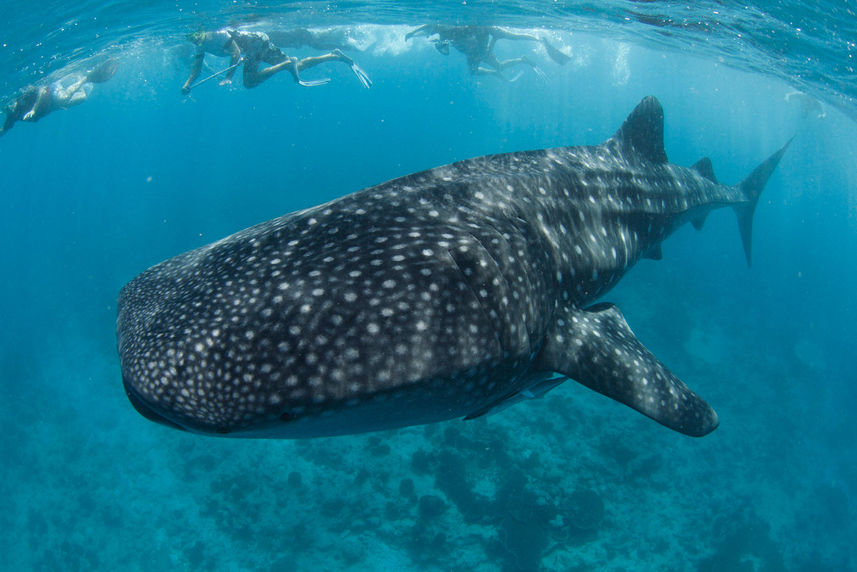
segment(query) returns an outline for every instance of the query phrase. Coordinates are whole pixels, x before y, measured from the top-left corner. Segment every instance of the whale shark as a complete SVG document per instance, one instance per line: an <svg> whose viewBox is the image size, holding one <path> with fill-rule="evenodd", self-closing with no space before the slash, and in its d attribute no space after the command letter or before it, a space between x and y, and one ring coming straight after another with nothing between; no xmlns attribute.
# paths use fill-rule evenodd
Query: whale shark
<svg viewBox="0 0 857 572"><path fill-rule="evenodd" d="M752 216L762 190L787 148L788 142L736 185L719 184L707 157L688 168L669 163L664 147L664 114L658 99L648 96L638 104L615 134L600 145L554 148L477 157L398 178L342 197L334 201L258 224L218 241L174 257L141 273L122 288L118 302L117 337L124 391L137 411L150 420L191 432L234 437L301 438L358 433L485 415L527 398L539 397L570 378L690 437L707 435L719 425L712 406L686 386L637 339L617 307L600 299L642 258L661 259L661 242L687 221L700 228L709 212L725 206L734 209L748 265L751 261Z"/></svg>

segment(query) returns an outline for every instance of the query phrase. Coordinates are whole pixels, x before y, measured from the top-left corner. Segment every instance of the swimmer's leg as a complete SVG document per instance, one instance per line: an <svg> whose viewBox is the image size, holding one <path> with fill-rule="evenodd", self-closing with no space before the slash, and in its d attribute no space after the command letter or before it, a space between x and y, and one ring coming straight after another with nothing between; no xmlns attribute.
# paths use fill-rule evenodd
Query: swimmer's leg
<svg viewBox="0 0 857 572"><path fill-rule="evenodd" d="M263 69L259 69L259 60L255 59L249 59L245 61L243 71L243 83L246 88L250 89L257 86L277 73L284 70L289 70L294 76L294 58L290 59L289 59Z"/></svg>
<svg viewBox="0 0 857 572"><path fill-rule="evenodd" d="M523 64L530 66L536 75L542 79L547 79L546 74L534 63L526 56L522 56L520 57L498 62L498 70L501 72L511 67Z"/></svg>
<svg viewBox="0 0 857 572"><path fill-rule="evenodd" d="M340 61L347 64L364 87L369 88L372 86L372 81L365 72L355 63L353 59L346 55L340 49L336 49L331 52L320 56L314 56L305 58L298 61L296 67L298 73L329 61ZM307 82L302 82L298 80L304 86ZM324 80L325 83L330 80Z"/></svg>
<svg viewBox="0 0 857 572"><path fill-rule="evenodd" d="M70 94L63 102L62 107L65 108L73 107L82 103L87 99L87 92L83 89L79 89Z"/></svg>
<svg viewBox="0 0 857 572"><path fill-rule="evenodd" d="M257 86L277 73L285 70L292 74L295 81L301 85L306 86L310 86L321 85L327 83L329 79L318 80L314 81L302 81L299 74L300 64L301 61L294 57L285 57L287 58L283 61L263 69L259 69L259 59L247 60L244 65L243 83L249 89Z"/></svg>
<svg viewBox="0 0 857 572"><path fill-rule="evenodd" d="M500 27L492 27L490 30L491 35L495 41L501 39L512 40L541 41L538 37L532 35L513 32Z"/></svg>
<svg viewBox="0 0 857 572"><path fill-rule="evenodd" d="M480 65L471 68L471 75L477 75L496 76L500 78L505 80L506 78L496 69L491 68Z"/></svg>

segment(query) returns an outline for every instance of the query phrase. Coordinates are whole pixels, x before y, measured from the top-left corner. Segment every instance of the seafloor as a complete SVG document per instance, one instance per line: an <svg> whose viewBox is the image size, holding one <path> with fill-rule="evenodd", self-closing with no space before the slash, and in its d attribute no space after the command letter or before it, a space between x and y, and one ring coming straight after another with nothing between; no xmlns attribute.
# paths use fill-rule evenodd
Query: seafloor
<svg viewBox="0 0 857 572"><path fill-rule="evenodd" d="M115 378L115 359L109 347L71 346L54 362L34 366L7 354L0 367L15 378L65 376L64 392L49 408L19 407L2 443L7 475L0 484L0 493L11 506L0 513L0 527L17 534L3 537L3 553L8 569L74 570L109 569L150 570L592 570L796 570L845 569L854 566L849 548L827 542L825 530L833 526L847 539L855 532L841 487L817 484L817 473L826 461L806 455L807 449L789 444L817 439L811 418L782 419L783 395L817 376L814 347L767 348L763 355L748 341L769 336L764 325L735 322L731 331L703 327L718 306L685 304L655 307L629 289L613 296L641 309L640 316L669 312L675 323L700 324L685 332L665 332L643 320L636 329L669 362L706 387L722 388L705 396L720 407L722 427L701 441L678 435L571 382L541 398L489 417L359 436L297 441L255 441L206 438L147 425L110 386L93 385L88 377ZM772 406L762 378L771 371L782 371L782 392ZM741 399L734 397L735 385L717 383L725 371L740 377ZM84 398L110 405L87 410L72 405ZM649 287L658 288L658 271L643 271ZM39 402L39 394L17 396L20 404ZM684 347L670 347L677 333Z"/></svg>

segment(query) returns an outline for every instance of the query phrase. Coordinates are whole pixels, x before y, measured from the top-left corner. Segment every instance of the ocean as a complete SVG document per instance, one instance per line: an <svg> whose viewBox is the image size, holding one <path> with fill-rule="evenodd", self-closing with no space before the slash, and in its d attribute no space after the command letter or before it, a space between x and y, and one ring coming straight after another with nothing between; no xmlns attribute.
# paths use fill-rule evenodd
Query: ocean
<svg viewBox="0 0 857 572"><path fill-rule="evenodd" d="M33 122L19 121L0 137L0 188L3 192L0 315L0 570L457 570L488 571L649 570L857 570L857 457L854 440L857 261L857 6L851 1L765 4L641 2L464 2L446 5L412 2L52 2L7 2L0 44L0 104L10 106L26 86L72 80L110 57L117 63L115 77L85 87L86 101ZM687 224L664 243L662 260L642 260L603 300L617 304L641 341L717 410L721 427L702 439L687 438L569 380L546 395L489 416L359 435L300 440L224 439L176 431L142 418L124 396L116 344L116 302L120 288L147 267L250 226L409 173L480 155L570 145L596 145L611 136L642 97L656 95L665 111L665 146L670 162L686 166L710 156L719 181L735 184L793 136L793 142L765 189L754 218L753 265L748 269L731 209L714 211L700 232ZM365 90L346 66L328 63L302 73L303 80L331 79L325 86L301 87L284 72L249 90L242 86L240 69L231 85L218 85L219 76L182 94L194 53L186 34L228 26L248 30L332 29L374 84ZM443 56L426 37L404 38L409 31L430 22L493 25L542 38L567 57L558 63L541 42L501 39L494 48L501 60L525 55L534 63L494 75L472 75L458 50ZM200 78L224 70L230 59L208 55ZM282 50L302 58L326 51L305 46Z"/></svg>

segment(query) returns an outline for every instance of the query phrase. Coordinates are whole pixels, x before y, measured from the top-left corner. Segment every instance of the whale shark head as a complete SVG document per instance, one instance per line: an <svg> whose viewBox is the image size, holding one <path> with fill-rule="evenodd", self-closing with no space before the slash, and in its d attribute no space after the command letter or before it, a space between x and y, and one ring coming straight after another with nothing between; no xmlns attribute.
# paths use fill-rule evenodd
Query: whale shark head
<svg viewBox="0 0 857 572"><path fill-rule="evenodd" d="M508 269L515 286L507 288L505 306L492 307L496 289L481 263L493 262L478 239L440 217L439 206L428 204L424 222L414 219L412 202L396 199L395 189L349 196L330 205L270 221L151 268L125 286L120 295L117 330L125 392L138 411L151 420L192 431L225 435L286 436L350 433L425 422L472 413L498 389L503 376L524 376L533 350L527 326L537 327L530 288L540 282L517 265ZM512 333L499 339L496 325L513 316Z"/></svg>

